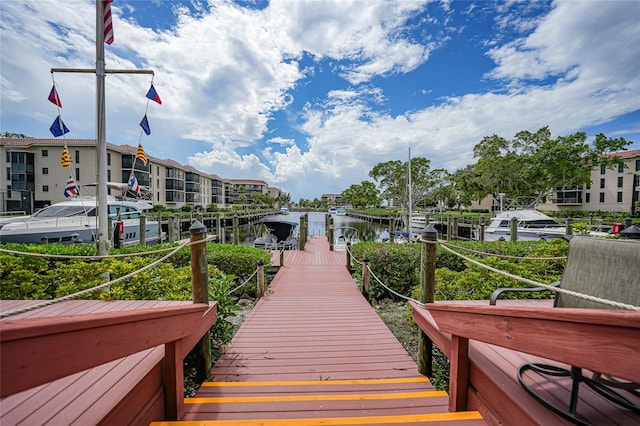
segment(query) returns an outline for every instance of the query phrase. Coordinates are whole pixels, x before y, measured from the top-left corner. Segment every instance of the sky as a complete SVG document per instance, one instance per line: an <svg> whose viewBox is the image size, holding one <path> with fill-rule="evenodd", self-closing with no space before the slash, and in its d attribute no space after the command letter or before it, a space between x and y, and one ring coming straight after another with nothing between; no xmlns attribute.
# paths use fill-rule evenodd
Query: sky
<svg viewBox="0 0 640 426"><path fill-rule="evenodd" d="M635 142L628 148L640 150L640 2L635 0L601 1L530 1L298 0L248 1L115 0L111 3L115 41L104 49L107 70L153 70L154 74L109 74L106 78L106 140L115 144L142 145L149 156L175 161L224 178L260 179L290 194L292 200L320 198L324 193L337 193L368 179L370 170L380 162L418 157L428 157L432 167L454 171L474 163L473 148L483 137L495 134L511 140L521 129L533 132L548 125L554 138L585 131L591 141L598 133ZM0 130L41 138L53 137L49 130L59 111L47 99L54 82L63 105L59 114L70 131L65 138L96 138L95 74L50 72L52 68L95 69L95 1L83 0L3 0L0 4ZM148 101L145 95L152 83L163 104ZM151 134L144 134L139 124L146 113Z"/></svg>

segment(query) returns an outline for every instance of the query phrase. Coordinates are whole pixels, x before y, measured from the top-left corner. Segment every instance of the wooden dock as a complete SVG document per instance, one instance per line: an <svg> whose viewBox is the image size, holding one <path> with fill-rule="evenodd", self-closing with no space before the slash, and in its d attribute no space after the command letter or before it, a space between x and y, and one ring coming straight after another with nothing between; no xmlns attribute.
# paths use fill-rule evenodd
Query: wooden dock
<svg viewBox="0 0 640 426"><path fill-rule="evenodd" d="M446 392L436 391L427 379L418 373L416 364L361 294L345 266L345 252L331 252L326 238L317 236L308 242L305 251L284 251L284 264L271 284L267 293L256 305L212 370L213 381L203 385L195 397L185 399L185 415L182 422L156 422L155 426L174 424L196 424L291 425L382 424L486 424L477 411L450 413L447 409L448 398ZM279 260L276 252L273 264L278 264Z"/></svg>

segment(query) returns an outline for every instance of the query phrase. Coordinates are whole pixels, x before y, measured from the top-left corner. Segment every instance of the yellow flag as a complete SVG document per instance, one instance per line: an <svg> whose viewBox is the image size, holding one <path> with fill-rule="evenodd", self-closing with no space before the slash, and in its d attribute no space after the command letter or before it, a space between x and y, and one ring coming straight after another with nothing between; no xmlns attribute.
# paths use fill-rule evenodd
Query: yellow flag
<svg viewBox="0 0 640 426"><path fill-rule="evenodd" d="M141 144L140 143L137 149L136 157L134 158L139 159L146 167L148 160L146 154Z"/></svg>
<svg viewBox="0 0 640 426"><path fill-rule="evenodd" d="M61 158L61 163L63 167L68 167L72 164L72 160L67 147L66 144L63 148L63 150Z"/></svg>

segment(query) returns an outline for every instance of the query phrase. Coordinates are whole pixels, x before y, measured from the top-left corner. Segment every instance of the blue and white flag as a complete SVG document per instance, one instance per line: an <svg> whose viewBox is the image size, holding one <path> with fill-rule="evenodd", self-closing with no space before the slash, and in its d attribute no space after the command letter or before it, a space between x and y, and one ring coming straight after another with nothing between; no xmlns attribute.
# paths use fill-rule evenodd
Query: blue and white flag
<svg viewBox="0 0 640 426"><path fill-rule="evenodd" d="M128 183L128 188L132 191L139 194L140 192L140 187L138 183L137 179L135 176L135 174L131 174L131 176Z"/></svg>
<svg viewBox="0 0 640 426"><path fill-rule="evenodd" d="M70 175L66 185L64 193L65 197L77 196L79 194L79 190L75 182L74 178Z"/></svg>

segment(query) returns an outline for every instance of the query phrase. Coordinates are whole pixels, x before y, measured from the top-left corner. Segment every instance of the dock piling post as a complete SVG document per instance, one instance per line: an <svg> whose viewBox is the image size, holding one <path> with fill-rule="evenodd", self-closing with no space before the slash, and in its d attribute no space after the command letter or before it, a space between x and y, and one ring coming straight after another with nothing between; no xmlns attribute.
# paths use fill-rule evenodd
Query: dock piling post
<svg viewBox="0 0 640 426"><path fill-rule="evenodd" d="M265 284L264 278L265 280L264 273L264 261L260 259L257 263L258 267L257 274L257 298L260 299L264 294L264 282Z"/></svg>
<svg viewBox="0 0 640 426"><path fill-rule="evenodd" d="M140 245L145 245L146 243L146 214L142 213L140 217L139 224L139 231L140 235L139 242Z"/></svg>
<svg viewBox="0 0 640 426"><path fill-rule="evenodd" d="M330 251L334 251L334 226L335 228L333 217L329 217L329 229L328 238L330 247Z"/></svg>
<svg viewBox="0 0 640 426"><path fill-rule="evenodd" d="M363 286L362 290L365 298L371 304L370 293L370 272L368 267L370 259L366 255L363 260L363 279L362 277Z"/></svg>
<svg viewBox="0 0 640 426"><path fill-rule="evenodd" d="M432 224L428 224L425 228L422 234L421 247L421 280L420 303L433 303L435 296L435 277L436 263L437 231ZM418 345L418 369L420 373L428 377L432 376L432 356L433 344L429 337L420 329Z"/></svg>
<svg viewBox="0 0 640 426"><path fill-rule="evenodd" d="M237 214L233 216L233 222L232 220L233 228L233 245L239 245L239 218Z"/></svg>
<svg viewBox="0 0 640 426"><path fill-rule="evenodd" d="M190 240L193 244L190 248L190 254L192 278L192 295L194 303L209 303L207 251L205 241L207 233L207 228L200 221L194 221L189 229L190 235ZM197 380L202 381L206 380L210 376L211 362L211 349L209 332L207 331L193 350L197 350L196 363L196 372ZM196 242L203 241L200 243Z"/></svg>
<svg viewBox="0 0 640 426"><path fill-rule="evenodd" d="M346 244L346 266L347 270L351 273L351 253L350 251L351 247L351 243L349 240Z"/></svg>
<svg viewBox="0 0 640 426"><path fill-rule="evenodd" d="M284 242L281 242L279 246L280 255L279 259L280 265L280 267L284 267Z"/></svg>
<svg viewBox="0 0 640 426"><path fill-rule="evenodd" d="M518 225L518 220L515 216L511 218L510 223L510 241L517 241L518 235L517 227Z"/></svg>

